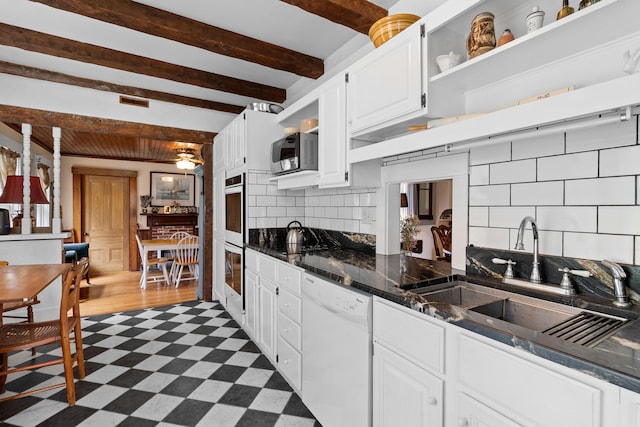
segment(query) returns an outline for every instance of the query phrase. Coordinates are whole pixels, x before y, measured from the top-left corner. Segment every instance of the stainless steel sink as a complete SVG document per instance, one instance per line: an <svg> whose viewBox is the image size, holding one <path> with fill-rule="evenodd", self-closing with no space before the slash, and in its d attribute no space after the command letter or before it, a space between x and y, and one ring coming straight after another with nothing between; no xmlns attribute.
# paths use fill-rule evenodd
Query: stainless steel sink
<svg viewBox="0 0 640 427"><path fill-rule="evenodd" d="M442 303L468 310L471 319L499 328L501 322L514 325L584 346L594 346L611 335L624 325L627 319L594 312L516 293L460 281L452 283L449 287L436 289L429 287L415 289L411 292L419 295L424 303L432 305Z"/></svg>

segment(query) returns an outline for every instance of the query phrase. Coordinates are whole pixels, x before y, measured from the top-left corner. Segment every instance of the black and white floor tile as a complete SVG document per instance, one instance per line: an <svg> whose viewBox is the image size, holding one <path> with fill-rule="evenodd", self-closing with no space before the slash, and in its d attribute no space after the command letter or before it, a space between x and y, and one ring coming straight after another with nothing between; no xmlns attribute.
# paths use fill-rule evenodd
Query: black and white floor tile
<svg viewBox="0 0 640 427"><path fill-rule="evenodd" d="M83 318L82 322L86 364L86 378L76 382L77 403L70 408L66 401L66 390L62 388L0 403L0 421L3 426L207 426L224 427L255 426L320 426L297 395L229 314L217 302L194 302L130 312ZM63 382L63 367L59 365L9 376L5 396L45 384ZM59 347L39 347L37 357L43 360L53 355L59 356ZM9 362L13 366L31 358L31 350L10 355Z"/></svg>

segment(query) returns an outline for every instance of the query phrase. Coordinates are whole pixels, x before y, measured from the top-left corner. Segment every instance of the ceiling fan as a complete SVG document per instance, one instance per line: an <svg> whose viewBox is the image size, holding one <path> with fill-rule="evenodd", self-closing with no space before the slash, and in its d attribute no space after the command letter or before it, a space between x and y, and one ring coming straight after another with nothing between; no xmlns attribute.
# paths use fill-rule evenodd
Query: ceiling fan
<svg viewBox="0 0 640 427"><path fill-rule="evenodd" d="M201 164L204 162L198 158L197 158L195 150L191 148L180 148L176 150L177 154L176 164L177 168L187 170L193 170L197 164Z"/></svg>

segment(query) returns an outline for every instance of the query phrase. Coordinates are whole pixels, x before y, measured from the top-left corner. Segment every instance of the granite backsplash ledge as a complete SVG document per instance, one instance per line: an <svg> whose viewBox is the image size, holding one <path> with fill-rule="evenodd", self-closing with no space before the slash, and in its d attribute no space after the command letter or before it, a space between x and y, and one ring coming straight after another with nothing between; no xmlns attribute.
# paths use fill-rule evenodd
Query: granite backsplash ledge
<svg viewBox="0 0 640 427"><path fill-rule="evenodd" d="M355 250L368 254L375 254L376 246L376 236L372 234L343 232L338 231L303 227L303 234L304 238L303 247L311 249L328 249L337 248ZM282 227L280 228L257 228L248 230L249 244L278 251L282 251L286 250L286 244L287 228Z"/></svg>
<svg viewBox="0 0 640 427"><path fill-rule="evenodd" d="M584 259L552 256L540 254L540 270L543 282L557 285L561 282L563 273L558 270L566 267L573 270L586 270L592 273L591 277L570 276L571 280L578 295L590 295L610 299L614 298L613 278L610 269L600 261ZM513 267L515 278L528 279L531 273L533 254L529 251L510 251L472 246L468 246L466 253L466 273L490 277L501 281L507 266L503 264L496 264L492 262L493 257L517 262ZM634 265L620 264L627 276L624 282L627 288L630 299L637 304L640 300L640 266Z"/></svg>

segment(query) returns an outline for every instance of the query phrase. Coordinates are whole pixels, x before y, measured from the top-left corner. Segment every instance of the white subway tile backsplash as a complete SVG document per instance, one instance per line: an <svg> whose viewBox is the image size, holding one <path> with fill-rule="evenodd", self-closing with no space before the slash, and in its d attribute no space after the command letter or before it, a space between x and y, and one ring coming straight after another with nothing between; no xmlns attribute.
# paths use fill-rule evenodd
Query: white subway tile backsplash
<svg viewBox="0 0 640 427"><path fill-rule="evenodd" d="M286 215L286 207L269 206L268 208L267 206L267 216L269 217L273 217L277 218L278 217L282 217Z"/></svg>
<svg viewBox="0 0 640 427"><path fill-rule="evenodd" d="M505 250L509 249L509 229L497 229L478 227L469 227L469 244L477 246L493 248Z"/></svg>
<svg viewBox="0 0 640 427"><path fill-rule="evenodd" d="M598 151L593 151L583 153L563 155L542 158L538 159L538 181L544 181L570 179L598 177Z"/></svg>
<svg viewBox="0 0 640 427"><path fill-rule="evenodd" d="M562 256L563 248L563 232L547 231L539 231L539 253L543 255Z"/></svg>
<svg viewBox="0 0 640 427"><path fill-rule="evenodd" d="M332 230L336 230L341 231L339 230L344 230L345 225L344 220L335 218L334 218L330 220L330 229Z"/></svg>
<svg viewBox="0 0 640 427"><path fill-rule="evenodd" d="M636 126L637 120L635 116L633 119L628 122L568 132L566 134L566 149L568 153L572 152L587 151L628 145L632 145L636 143Z"/></svg>
<svg viewBox="0 0 640 427"><path fill-rule="evenodd" d="M546 230L585 232L597 232L597 208L593 206L576 207L560 206L556 207L544 206L537 207L536 222L539 229Z"/></svg>
<svg viewBox="0 0 640 427"><path fill-rule="evenodd" d="M290 217L292 216L297 217L301 217L302 219L305 215L305 209L303 208L293 206L291 207L286 207L286 215Z"/></svg>
<svg viewBox="0 0 640 427"><path fill-rule="evenodd" d="M565 205L630 205L635 203L635 181L634 177L620 177L618 178L604 178L566 181L565 188L566 193L565 200Z"/></svg>
<svg viewBox="0 0 640 427"><path fill-rule="evenodd" d="M489 225L489 207L469 207L469 226L486 227Z"/></svg>
<svg viewBox="0 0 640 427"><path fill-rule="evenodd" d="M502 162L511 160L511 142L503 143L470 149L470 165L475 165Z"/></svg>
<svg viewBox="0 0 640 427"><path fill-rule="evenodd" d="M489 207L489 227L506 228L517 228L524 217L529 216L535 217L535 207Z"/></svg>
<svg viewBox="0 0 640 427"><path fill-rule="evenodd" d="M602 206L598 208L598 233L623 234L640 235L640 206Z"/></svg>
<svg viewBox="0 0 640 427"><path fill-rule="evenodd" d="M278 222L276 218L263 217L259 217L257 218L256 219L256 227L259 228L273 228L278 227Z"/></svg>
<svg viewBox="0 0 640 427"><path fill-rule="evenodd" d="M603 150L600 153L600 176L612 176L635 175L640 174L640 145L634 145L634 146Z"/></svg>
<svg viewBox="0 0 640 427"><path fill-rule="evenodd" d="M358 221L362 219L362 208L358 206L355 206L351 208L352 212L351 214L351 218Z"/></svg>
<svg viewBox="0 0 640 427"><path fill-rule="evenodd" d="M344 206L345 204L345 199L344 195L332 195L330 199L330 205L333 206Z"/></svg>
<svg viewBox="0 0 640 427"><path fill-rule="evenodd" d="M560 181L542 182L535 183L511 184L511 204L515 206L524 205L562 205L563 201L563 194L564 182Z"/></svg>
<svg viewBox="0 0 640 427"><path fill-rule="evenodd" d="M267 193L267 187L266 185L254 184L249 184L246 189L246 193L249 195L266 195Z"/></svg>
<svg viewBox="0 0 640 427"><path fill-rule="evenodd" d="M360 206L376 206L376 194L374 193L364 193L360 194Z"/></svg>
<svg viewBox="0 0 640 427"><path fill-rule="evenodd" d="M329 218L337 218L338 216L338 209L337 207L333 207L329 206L325 208L325 215Z"/></svg>
<svg viewBox="0 0 640 427"><path fill-rule="evenodd" d="M516 160L564 154L564 136L563 132L558 134L551 135L544 137L534 137L512 142L512 159Z"/></svg>
<svg viewBox="0 0 640 427"><path fill-rule="evenodd" d="M276 206L277 204L277 198L272 196L256 196L256 202L258 206Z"/></svg>
<svg viewBox="0 0 640 427"><path fill-rule="evenodd" d="M490 186L477 186L469 188L469 206L491 206L510 205L510 185L492 185Z"/></svg>
<svg viewBox="0 0 640 427"><path fill-rule="evenodd" d="M489 185L489 165L482 165L470 167L469 171L469 182L470 186L483 185Z"/></svg>
<svg viewBox="0 0 640 427"><path fill-rule="evenodd" d="M271 199L275 199L277 207L278 206L285 206L287 207L296 205L296 201L295 197L281 196L276 197Z"/></svg>
<svg viewBox="0 0 640 427"><path fill-rule="evenodd" d="M623 263L633 263L634 247L634 240L633 236L581 233L564 233L564 251L563 256L567 257L591 259L594 260L611 259L615 259Z"/></svg>
<svg viewBox="0 0 640 427"><path fill-rule="evenodd" d="M536 159L529 159L527 160L515 161L498 163L490 165L490 184L520 183L521 182L531 182L536 180Z"/></svg>

